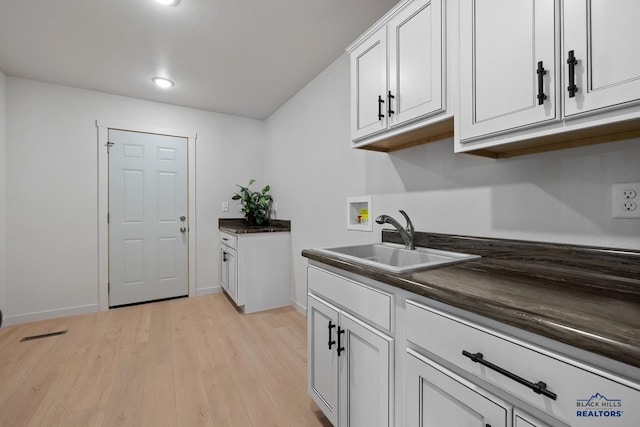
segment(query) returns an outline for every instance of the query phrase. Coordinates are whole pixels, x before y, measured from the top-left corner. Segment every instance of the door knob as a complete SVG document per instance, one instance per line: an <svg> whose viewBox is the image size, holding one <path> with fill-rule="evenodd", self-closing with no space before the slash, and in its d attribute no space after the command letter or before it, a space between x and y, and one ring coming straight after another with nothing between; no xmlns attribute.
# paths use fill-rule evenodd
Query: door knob
<svg viewBox="0 0 640 427"><path fill-rule="evenodd" d="M180 216L179 220L183 222L187 219L186 218L185 216Z"/></svg>
<svg viewBox="0 0 640 427"><path fill-rule="evenodd" d="M186 227L180 227L180 231L181 233L185 233L187 231Z"/></svg>

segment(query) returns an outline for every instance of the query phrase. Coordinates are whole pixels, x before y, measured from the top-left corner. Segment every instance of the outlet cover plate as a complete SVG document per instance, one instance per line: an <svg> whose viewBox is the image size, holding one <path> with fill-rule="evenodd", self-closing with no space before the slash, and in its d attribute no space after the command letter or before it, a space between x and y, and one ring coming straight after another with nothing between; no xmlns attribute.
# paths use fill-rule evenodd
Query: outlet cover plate
<svg viewBox="0 0 640 427"><path fill-rule="evenodd" d="M613 218L640 218L640 183L621 183L612 185L612 212ZM625 197L625 193L632 196L631 198ZM633 210L628 210L630 206Z"/></svg>

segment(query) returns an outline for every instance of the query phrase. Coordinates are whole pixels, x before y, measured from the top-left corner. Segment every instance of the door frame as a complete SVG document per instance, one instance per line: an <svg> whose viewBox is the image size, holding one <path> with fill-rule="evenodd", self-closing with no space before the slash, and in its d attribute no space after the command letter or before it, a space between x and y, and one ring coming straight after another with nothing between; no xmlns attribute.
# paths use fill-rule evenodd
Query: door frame
<svg viewBox="0 0 640 427"><path fill-rule="evenodd" d="M98 129L98 201L98 298L100 311L105 311L109 309L108 287L109 273L109 247L107 215L108 211L109 181L108 176L109 170L107 146L109 129L187 138L187 152L188 236L188 297L194 297L197 289L196 282L196 205L195 201L196 189L196 147L197 133L192 131L160 128L129 123L115 122L104 122L96 119L96 125Z"/></svg>

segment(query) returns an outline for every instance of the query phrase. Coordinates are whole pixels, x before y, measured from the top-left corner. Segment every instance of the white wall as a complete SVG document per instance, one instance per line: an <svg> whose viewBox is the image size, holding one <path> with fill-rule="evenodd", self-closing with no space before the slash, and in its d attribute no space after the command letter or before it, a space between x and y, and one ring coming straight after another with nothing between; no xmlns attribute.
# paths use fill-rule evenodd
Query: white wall
<svg viewBox="0 0 640 427"><path fill-rule="evenodd" d="M464 154L453 154L453 141L447 140L387 154L350 149L349 115L349 65L346 53L305 87L267 120L266 180L271 183L277 196L280 217L292 219L293 273L293 297L301 307L306 305L306 259L299 255L302 249L380 240L381 226L374 225L374 233L346 231L346 196L373 194L373 215L388 214L401 219L397 209L406 209L417 230L468 235L640 249L640 220L611 219L611 183L640 181L640 143L638 139L501 160L495 160Z"/></svg>
<svg viewBox="0 0 640 427"><path fill-rule="evenodd" d="M6 292L7 278L6 263L7 259L6 232L6 77L0 70L0 310L6 311Z"/></svg>
<svg viewBox="0 0 640 427"><path fill-rule="evenodd" d="M237 183L244 183L250 178L263 179L264 122L107 94L9 77L7 81L7 167L8 281L6 312L9 323L96 310L98 301L97 272L97 136L96 121L138 124L142 126L193 131L199 135L196 144L197 287L200 294L218 286L218 239L217 224L221 201L229 201Z"/></svg>

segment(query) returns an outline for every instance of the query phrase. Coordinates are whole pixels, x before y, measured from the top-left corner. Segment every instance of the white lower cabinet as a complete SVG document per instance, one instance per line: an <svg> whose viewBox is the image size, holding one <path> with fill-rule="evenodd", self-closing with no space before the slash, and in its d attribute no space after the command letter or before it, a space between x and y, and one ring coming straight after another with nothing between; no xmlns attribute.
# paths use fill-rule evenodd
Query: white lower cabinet
<svg viewBox="0 0 640 427"><path fill-rule="evenodd" d="M225 292L235 301L237 300L238 281L237 270L237 252L234 250L224 245L220 245L220 283Z"/></svg>
<svg viewBox="0 0 640 427"><path fill-rule="evenodd" d="M432 382L434 377L452 385L446 391L453 399L471 407L476 404L476 393L513 412L513 416L507 415L507 426L528 427L532 426L593 427L637 427L640 419L640 385L626 379L486 327L477 324L419 302L407 299L405 313L407 349L407 367L422 363L420 370L407 368L406 387L423 377ZM438 427L487 426L506 425L490 420L487 411L487 422L466 424L444 423ZM500 399L483 390L490 387L495 388L494 394L500 394ZM414 385L414 390L406 389L407 400L418 390ZM534 411L538 418L545 420L546 425L527 414ZM408 423L407 426L432 426L424 423ZM408 405L408 412L419 412L414 405ZM467 389L473 390L475 394L470 394ZM452 381L459 383L454 388Z"/></svg>
<svg viewBox="0 0 640 427"><path fill-rule="evenodd" d="M525 413L521 410L481 388L415 351L408 349L406 359L406 381L407 389L406 396L407 426L434 427L510 427L548 427L548 425Z"/></svg>
<svg viewBox="0 0 640 427"><path fill-rule="evenodd" d="M223 289L234 302L245 314L290 305L289 289L290 261L290 232L273 232L234 234L220 231L220 284Z"/></svg>
<svg viewBox="0 0 640 427"><path fill-rule="evenodd" d="M640 372L631 366L617 367L615 372L601 366L612 366L609 360L590 353L586 363L564 354L557 342L547 339L542 346L523 338L527 333L471 314L480 324L468 320L466 312L358 275L312 264L308 269L309 393L334 426L479 427L637 427L640 423ZM501 330L485 326L484 320Z"/></svg>
<svg viewBox="0 0 640 427"><path fill-rule="evenodd" d="M510 405L423 356L408 348L406 358L406 376L407 426L434 427L506 427L510 425L509 420L512 415L512 409Z"/></svg>
<svg viewBox="0 0 640 427"><path fill-rule="evenodd" d="M308 384L309 393L322 411L334 426L347 427L385 427L393 425L393 417L394 339L356 317L357 313L351 313L325 300L322 296L310 292L308 298L308 335L309 339ZM313 276L316 280L335 279L330 273L323 272ZM359 286L345 280L345 286ZM310 282L310 291L313 286Z"/></svg>

